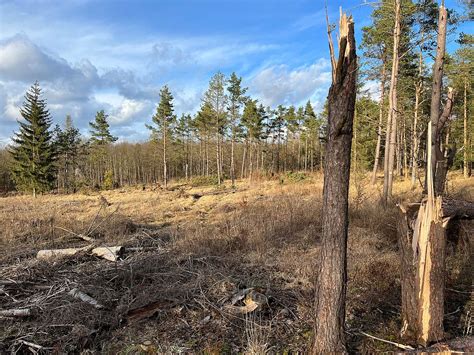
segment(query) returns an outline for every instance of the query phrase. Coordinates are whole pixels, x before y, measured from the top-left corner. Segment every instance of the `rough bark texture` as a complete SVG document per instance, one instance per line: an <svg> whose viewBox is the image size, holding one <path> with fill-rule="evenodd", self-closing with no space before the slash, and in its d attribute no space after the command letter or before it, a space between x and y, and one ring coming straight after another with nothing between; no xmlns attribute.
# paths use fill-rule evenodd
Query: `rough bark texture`
<svg viewBox="0 0 474 355"><path fill-rule="evenodd" d="M448 93L448 97L442 114L440 109L441 103L442 82L446 42L447 20L447 12L445 6L440 6L438 24L438 33L436 59L433 68L433 78L430 117L433 132L431 137L432 155L432 171L434 182L435 196L441 195L444 191L447 170L449 169L448 161L441 149L442 135L445 125L451 113L453 101L453 92L451 88Z"/></svg>
<svg viewBox="0 0 474 355"><path fill-rule="evenodd" d="M434 205L433 213L427 213L429 202L425 201L420 205L410 206L406 208L402 208L398 221L399 246L401 255L401 276L402 308L401 312L402 322L401 336L408 342L425 346L431 343L442 340L444 336L443 324L444 314L445 266L445 248L446 238L445 225L442 218L441 197L438 197Z"/></svg>
<svg viewBox="0 0 474 355"><path fill-rule="evenodd" d="M393 36L393 53L392 66L389 96L389 109L387 122L386 141L385 149L384 172L383 201L385 205L391 199L393 182L393 174L396 148L397 128L398 102L397 83L398 79L399 57L400 25L400 0L395 0L395 14Z"/></svg>
<svg viewBox="0 0 474 355"><path fill-rule="evenodd" d="M443 339L444 335L443 321L444 313L446 226L450 218L470 213L469 205L460 205L449 200L443 201L442 195L444 191L446 176L450 163L449 154L443 153L441 149L444 127L451 113L453 97L453 91L449 90L448 99L441 114L440 111L443 69L446 41L447 12L444 6L440 6L438 28L437 54L433 69L433 81L430 118L428 125L427 148L427 167L425 181L425 192L427 196L419 206L419 210L413 213L406 208L402 208L403 212L399 220L398 232L402 261L401 283L402 287L402 336L409 341L424 346Z"/></svg>
<svg viewBox="0 0 474 355"><path fill-rule="evenodd" d="M328 119L327 146L324 174L323 224L320 261L316 284L315 313L315 336L313 350L313 354L345 352L344 322L345 318L345 304L347 273L346 267L348 216L348 196L352 135L356 90L356 77L357 63L353 20L341 14L339 44L339 58L334 70L334 79L328 95Z"/></svg>
<svg viewBox="0 0 474 355"><path fill-rule="evenodd" d="M397 220L398 241L401 258L401 289L402 299L401 315L402 325L401 334L404 339L415 339L418 332L417 326L418 324L418 304L417 299L412 296L416 294L416 285L415 281L416 275L416 270L414 254L412 249L413 231L412 227L416 218L419 208L419 204L401 209Z"/></svg>
<svg viewBox="0 0 474 355"><path fill-rule="evenodd" d="M378 133L375 153L375 157L372 175L371 184L375 184L376 183L378 167L379 167L380 153L381 143L382 137L383 115L383 110L385 94L385 84L386 78L385 67L385 63L383 63L381 71L381 80L380 89L381 91L379 105L379 116Z"/></svg>

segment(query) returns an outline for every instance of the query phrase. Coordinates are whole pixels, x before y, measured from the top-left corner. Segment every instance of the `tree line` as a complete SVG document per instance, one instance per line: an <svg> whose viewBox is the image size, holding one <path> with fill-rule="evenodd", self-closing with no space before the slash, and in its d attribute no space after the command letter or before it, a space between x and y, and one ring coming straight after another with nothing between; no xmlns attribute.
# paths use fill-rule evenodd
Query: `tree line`
<svg viewBox="0 0 474 355"><path fill-rule="evenodd" d="M107 112L99 111L89 125L90 137L82 136L69 115L62 125L54 127L39 85L35 83L26 94L24 104L20 112L19 129L12 139L12 145L0 151L0 190L9 191L15 189L32 193L56 190L72 193L83 187L110 188L127 185L160 183L166 186L170 179L193 179L199 177L211 183L221 184L225 179L254 178L261 175L274 175L289 171L309 171L322 170L324 166L327 123L327 105L317 114L309 101L301 107L280 105L269 108L250 96L240 77L234 73L227 77L219 72L211 78L197 114L176 115L173 94L166 85L160 91L156 110L146 126L150 132L150 140L138 143L126 142L126 137L119 142L111 133ZM435 56L438 8L433 0L384 0L373 9L370 26L363 27L355 109L352 154L352 169L371 170L374 184L383 167L385 202L390 199L394 176L409 180L413 186L420 183L426 166L426 129L429 118L432 83L429 62ZM450 124L442 133L442 150L452 156L452 168L462 169L465 177L472 174L474 124L472 118L473 36L461 33L458 38L459 50L445 57L447 84L455 90ZM364 92L364 81L378 84L378 94ZM451 13L450 22L452 29L459 19Z"/></svg>

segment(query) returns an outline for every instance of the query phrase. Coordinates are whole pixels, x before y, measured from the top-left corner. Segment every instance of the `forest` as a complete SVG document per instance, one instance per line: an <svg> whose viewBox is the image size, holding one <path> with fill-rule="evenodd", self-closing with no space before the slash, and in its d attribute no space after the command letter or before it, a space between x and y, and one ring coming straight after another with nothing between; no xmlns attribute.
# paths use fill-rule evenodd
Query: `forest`
<svg viewBox="0 0 474 355"><path fill-rule="evenodd" d="M88 130L78 129L75 116L52 117L41 81L31 83L18 114L17 129L0 153L0 352L23 353L238 353L253 354L282 353L466 352L474 351L473 318L474 154L474 35L457 30L474 19L472 2L460 1L461 14L434 0L386 0L372 3L368 24L360 27L348 10L341 8L338 22L325 11L325 37L331 65L331 86L320 110L308 99L303 105L265 105L239 73L216 71L201 96L199 110L178 115L172 85L164 85L157 93L155 111L143 127L150 139L136 142L114 134L109 112L104 108L88 119Z"/></svg>

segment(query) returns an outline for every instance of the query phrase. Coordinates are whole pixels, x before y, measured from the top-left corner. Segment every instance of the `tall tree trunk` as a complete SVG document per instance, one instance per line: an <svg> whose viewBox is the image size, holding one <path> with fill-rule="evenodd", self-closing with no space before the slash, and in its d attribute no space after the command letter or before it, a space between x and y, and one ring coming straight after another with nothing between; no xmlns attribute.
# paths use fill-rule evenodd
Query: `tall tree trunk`
<svg viewBox="0 0 474 355"><path fill-rule="evenodd" d="M385 94L386 71L385 66L385 61L382 66L381 73L380 91L379 112L378 134L377 139L374 164L372 173L371 184L375 184L376 183L378 167L379 167L380 153L382 136L383 114L383 110Z"/></svg>
<svg viewBox="0 0 474 355"><path fill-rule="evenodd" d="M469 177L468 160L468 150L469 152L468 143L468 130L467 107L467 79L465 76L464 80L463 105L463 119L464 123L463 142L464 146L463 157L463 174L464 178L468 178Z"/></svg>
<svg viewBox="0 0 474 355"><path fill-rule="evenodd" d="M246 140L244 147L242 158L241 175L242 180L244 178L245 170L245 164L247 149L247 142Z"/></svg>
<svg viewBox="0 0 474 355"><path fill-rule="evenodd" d="M167 129L166 125L164 125L163 130L163 173L164 183L165 189L167 186L167 181L168 183L167 175L168 177L167 171L167 167L166 148L166 140L167 142L166 135L166 129Z"/></svg>
<svg viewBox="0 0 474 355"><path fill-rule="evenodd" d="M411 185L413 189L416 185L417 169L418 149L419 145L418 132L418 122L419 108L421 89L421 83L417 83L415 90L415 101L414 118L412 130L412 139L411 174Z"/></svg>
<svg viewBox="0 0 474 355"><path fill-rule="evenodd" d="M433 69L433 84L431 106L430 121L428 125L427 148L427 170L425 182L427 196L426 200L422 201L418 210L409 217L406 209L402 208L405 218L399 227L399 242L402 253L402 272L401 276L402 292L402 336L418 344L425 346L432 342L441 340L444 336L443 320L444 316L445 262L446 235L444 231L450 216L443 212L443 201L440 195L443 193L448 163L441 151L442 130L451 112L453 94L451 89L448 94L448 100L441 115L440 107L444 56L445 52L447 15L445 7L440 5L438 28L437 54Z"/></svg>
<svg viewBox="0 0 474 355"><path fill-rule="evenodd" d="M436 58L433 68L433 78L430 117L430 123L433 129L431 138L432 156L432 174L434 181L434 191L436 196L441 195L444 191L446 176L448 167L448 163L441 150L442 134L443 129L451 113L453 96L453 91L449 88L448 98L442 114L440 114L442 82L446 42L447 20L447 12L445 6L440 6L438 29L438 34Z"/></svg>
<svg viewBox="0 0 474 355"><path fill-rule="evenodd" d="M407 146L406 127L406 120L404 120L403 123L403 135L402 139L403 151L403 168L404 176L405 180L408 179L409 170L408 167L408 151Z"/></svg>
<svg viewBox="0 0 474 355"><path fill-rule="evenodd" d="M393 34L393 53L391 79L389 97L389 110L387 124L385 155L384 178L383 201L385 206L392 197L393 177L394 164L396 147L397 129L397 116L398 112L397 103L398 98L397 87L398 76L399 58L400 24L400 0L395 0L395 20Z"/></svg>
<svg viewBox="0 0 474 355"><path fill-rule="evenodd" d="M413 189L416 183L417 171L418 163L417 165L419 145L418 130L418 126L420 103L420 98L423 91L423 83L422 79L423 67L423 55L422 46L424 42L424 35L422 34L420 47L418 68L419 72L418 74L419 78L415 86L415 97L414 118L412 130L412 139L411 174L411 185Z"/></svg>
<svg viewBox="0 0 474 355"><path fill-rule="evenodd" d="M333 82L329 91L328 100L328 122L327 145L324 178L324 187L321 250L316 284L315 303L315 335L312 354L341 352L345 352L345 336L344 331L346 287L347 279L347 243L348 221L348 199L353 121L355 107L357 62L353 20L341 14L339 42L339 56L337 64L333 69Z"/></svg>
<svg viewBox="0 0 474 355"><path fill-rule="evenodd" d="M235 167L234 154L235 136L235 131L233 126L232 128L231 147L231 155L230 170L231 180L232 186L235 186Z"/></svg>
<svg viewBox="0 0 474 355"><path fill-rule="evenodd" d="M307 171L308 159L308 138L306 135L305 140L305 153L304 166L304 170Z"/></svg>

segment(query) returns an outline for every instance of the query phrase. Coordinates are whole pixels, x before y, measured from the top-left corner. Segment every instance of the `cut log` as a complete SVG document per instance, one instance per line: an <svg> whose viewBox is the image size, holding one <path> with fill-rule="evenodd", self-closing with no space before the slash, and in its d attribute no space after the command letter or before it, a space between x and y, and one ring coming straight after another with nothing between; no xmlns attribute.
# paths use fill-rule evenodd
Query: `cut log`
<svg viewBox="0 0 474 355"><path fill-rule="evenodd" d="M70 290L68 294L75 298L80 300L93 306L97 309L102 309L105 307L93 298L85 293L75 288L74 289Z"/></svg>
<svg viewBox="0 0 474 355"><path fill-rule="evenodd" d="M31 309L26 308L24 309L12 309L0 310L0 317L17 317L21 318L24 317L28 317L32 315L32 313Z"/></svg>
<svg viewBox="0 0 474 355"><path fill-rule="evenodd" d="M87 252L91 251L95 255L110 261L117 261L122 254L124 249L122 246L102 247L98 247L94 248L93 244L88 246L79 248L54 249L50 249L42 250L38 251L37 255L37 259L44 260L49 260L54 259L60 257L73 256L81 252Z"/></svg>
<svg viewBox="0 0 474 355"><path fill-rule="evenodd" d="M90 250L89 249L89 247L84 247L80 248L76 248L54 249L47 249L38 251L37 255L37 259L43 260L47 260L54 259L60 257L73 256L81 252Z"/></svg>

